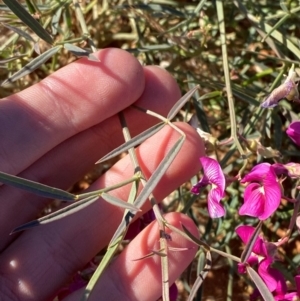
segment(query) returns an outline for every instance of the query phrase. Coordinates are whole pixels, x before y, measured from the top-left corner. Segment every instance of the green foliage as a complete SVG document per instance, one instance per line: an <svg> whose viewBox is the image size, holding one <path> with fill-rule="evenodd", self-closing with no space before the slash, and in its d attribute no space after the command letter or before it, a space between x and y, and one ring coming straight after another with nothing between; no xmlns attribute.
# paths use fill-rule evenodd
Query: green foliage
<svg viewBox="0 0 300 301"><path fill-rule="evenodd" d="M251 166L263 160L263 155L255 148L250 147L253 141L252 136L259 133L261 146L271 148L269 162L287 162L299 159L300 153L285 135L284 130L289 122L299 117L299 104L285 100L273 110L262 109L259 105L268 94L281 83L293 63L299 75L300 52L299 45L300 26L299 15L300 7L298 1L249 1L245 0L229 1L174 1L170 0L154 1L121 1L58 1L54 0L17 2L9 0L0 5L2 33L0 51L1 77L1 95L6 96L32 85L81 56L93 59L92 51L107 47L119 47L131 52L144 64L159 65L169 71L176 79L185 93L199 84L200 88L194 95L191 102L184 105L180 114L169 116L178 120L187 120L196 113L201 128L221 142L208 149L208 154L216 156L231 176L241 174ZM186 183L172 195L172 201L164 206L165 211L174 210L174 206L190 215L199 226L203 239L216 249L229 249L231 253L240 256L240 245L236 246L235 227L243 223L255 224L255 219L239 219L237 213L242 201L243 187L234 183L228 188L225 200L227 211L226 220L211 221L207 215L205 190L198 199L189 194L190 183ZM279 240L273 225L277 224L281 214L288 215L280 226L283 232L288 226L287 222L291 215L291 205L285 205L265 226ZM290 255L295 265L299 264L299 257ZM287 257L294 252L293 248L287 248ZM250 269L255 282L261 281ZM287 267L287 274L294 270ZM244 293L240 289L238 299ZM213 261L223 260L218 257ZM150 136L154 131L149 131Z"/></svg>

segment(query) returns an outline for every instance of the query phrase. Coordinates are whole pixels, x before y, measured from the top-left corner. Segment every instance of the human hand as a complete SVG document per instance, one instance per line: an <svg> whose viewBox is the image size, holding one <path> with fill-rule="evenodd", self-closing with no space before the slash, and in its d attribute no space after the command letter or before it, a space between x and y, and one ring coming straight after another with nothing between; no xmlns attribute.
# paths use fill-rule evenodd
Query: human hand
<svg viewBox="0 0 300 301"><path fill-rule="evenodd" d="M141 67L137 60L127 53L116 49L105 49L96 54L101 59L100 63L81 59L56 72L38 84L0 102L0 131L2 143L0 151L0 171L12 174L62 189L67 189L89 171L97 160L122 143L123 139L117 114L123 110L133 137L158 121L154 118L130 107L133 103L164 115L180 97L178 86L167 72L157 67ZM50 201L21 190L2 185L0 189L1 208L0 215L0 299L4 301L21 300L52 300L60 288L69 280L71 276L83 267L102 249L108 244L122 217L123 210L100 200L77 212L55 222L12 235L8 235L15 227L34 219ZM152 223L138 235L107 269L91 296L91 300L157 300L161 294L161 270L158 256L138 261L133 260L144 256L156 247L159 239L156 223ZM178 124L187 136L184 146L153 192L157 199L161 200L199 170L198 158L204 154L203 145L196 132L186 124ZM148 178L179 137L177 133L169 127L165 128L138 147L137 154L144 173ZM176 279L191 261L196 251L193 244L174 232L169 245L189 249L182 252L169 252L169 263L170 285ZM89 189L94 190L115 184L131 176L134 173L127 155L95 182ZM196 236L198 231L191 220L179 213L167 214L167 221L180 228L182 223ZM126 201L130 189L126 186L111 193ZM82 289L66 298L66 300L80 300ZM150 204L146 204L142 213L150 209Z"/></svg>

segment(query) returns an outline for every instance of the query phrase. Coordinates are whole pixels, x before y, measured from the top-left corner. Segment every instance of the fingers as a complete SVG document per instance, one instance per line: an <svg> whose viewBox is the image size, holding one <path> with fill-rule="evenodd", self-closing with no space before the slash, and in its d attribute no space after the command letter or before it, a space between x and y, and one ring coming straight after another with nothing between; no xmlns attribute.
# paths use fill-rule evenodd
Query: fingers
<svg viewBox="0 0 300 301"><path fill-rule="evenodd" d="M136 101L141 95L144 89L144 76L143 69L137 60L127 52L115 49L105 49L95 54L102 62L93 62L86 59L81 59L63 68L32 87L1 101L0 112L0 135L3 142L0 152L0 161L1 171L16 174L23 170L55 146L70 137L114 115ZM20 157L20 148L23 152Z"/></svg>
<svg viewBox="0 0 300 301"><path fill-rule="evenodd" d="M68 189L73 183L77 181L93 167L95 162L124 141L118 116L115 115L102 122L74 136L63 142L25 170L19 176L46 184L52 186L64 189ZM9 233L17 226L35 218L50 200L38 197L30 193L25 193L21 190L7 186L2 186L0 189L0 194L2 209L0 212L0 250L8 244L15 236L9 236ZM166 115L170 108L180 98L180 92L174 79L165 71L157 67L146 67L144 71L145 83L144 90L142 95L135 104L141 107L149 109L164 115ZM147 115L131 107L124 110L125 117L133 136L158 122L157 119Z"/></svg>
<svg viewBox="0 0 300 301"><path fill-rule="evenodd" d="M160 249L159 242L159 229L156 221L151 224L138 235L106 270L91 295L90 300L104 301L109 300L128 300L133 301L137 300L150 301L158 300L162 293L162 282L160 256L156 255L147 259L135 260L150 254L152 250L158 251ZM182 251L176 251L168 250L169 280L170 285L175 281L191 262L194 257L198 247L175 232L166 232L171 235L172 241L168 241L168 247L178 248ZM192 221L185 215L178 213L170 213L164 217L174 226L183 231L182 224L195 236L198 237L198 232L196 227ZM67 297L64 301L79 301L85 290L81 289Z"/></svg>
<svg viewBox="0 0 300 301"><path fill-rule="evenodd" d="M2 282L5 289L13 291L20 300L46 300L76 271L81 268L103 248L110 240L121 219L123 210L112 206L105 202L99 200L82 210L56 222L30 230L25 232L3 252L0 261L0 269L6 277ZM159 201L197 172L200 168L198 158L204 155L204 146L195 130L185 124L179 124L180 128L186 133L187 138L180 152L153 192ZM152 173L159 162L159 157L154 154L158 153L161 159L166 155L179 136L173 129L167 127L152 137L138 149L139 159L146 173ZM128 156L120 161L108 172L95 183L91 189L97 189L109 186L132 176L133 170ZM112 192L114 195L126 201L130 189L128 185ZM13 279L18 279L22 286L14 287ZM49 278L48 274L56 276Z"/></svg>

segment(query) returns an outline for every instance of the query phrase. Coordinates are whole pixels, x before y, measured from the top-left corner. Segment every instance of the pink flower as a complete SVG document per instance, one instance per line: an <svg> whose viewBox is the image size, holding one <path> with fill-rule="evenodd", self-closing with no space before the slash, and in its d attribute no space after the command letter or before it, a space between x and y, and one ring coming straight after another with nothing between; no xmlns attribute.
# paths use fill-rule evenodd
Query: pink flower
<svg viewBox="0 0 300 301"><path fill-rule="evenodd" d="M200 194L200 189L210 184L212 187L208 195L208 210L210 217L215 218L221 217L225 215L225 210L220 203L221 199L224 197L225 189L225 178L222 170L218 162L212 158L206 157L200 157L200 161L202 165L204 174L203 178L191 189L191 192L195 194Z"/></svg>
<svg viewBox="0 0 300 301"><path fill-rule="evenodd" d="M241 207L239 211L239 215L247 215L259 218L260 220L264 220L270 217L277 209L280 203L281 197L281 191L274 169L270 164L266 163L262 163L254 167L241 181L241 183L254 182L254 183L249 183L244 192L244 203Z"/></svg>
<svg viewBox="0 0 300 301"><path fill-rule="evenodd" d="M275 300L293 300L286 298L294 297L295 293L287 294L287 288L286 283L282 274L277 270L271 267L272 264L275 260L277 248L275 244L265 241L262 237L258 237L253 247L252 252L250 256L247 261L250 266L258 265L258 273L261 277L267 286L269 290L274 294ZM249 226L241 226L236 229L236 232L245 244L247 244L256 228ZM260 295L257 289L251 297L251 300L256 300ZM244 272L244 265L240 263L239 268L239 272Z"/></svg>
<svg viewBox="0 0 300 301"><path fill-rule="evenodd" d="M293 142L299 146L300 146L300 121L296 121L291 123L286 131L287 135L291 138Z"/></svg>

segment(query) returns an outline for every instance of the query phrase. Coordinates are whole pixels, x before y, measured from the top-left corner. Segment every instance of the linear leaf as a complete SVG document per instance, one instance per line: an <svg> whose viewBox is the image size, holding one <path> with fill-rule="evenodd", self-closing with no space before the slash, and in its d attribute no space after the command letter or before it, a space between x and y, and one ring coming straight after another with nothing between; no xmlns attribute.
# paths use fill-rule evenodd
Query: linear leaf
<svg viewBox="0 0 300 301"><path fill-rule="evenodd" d="M129 149L138 145L157 132L166 124L163 123L159 123L141 133L133 138L129 141L121 145L103 157L94 164L97 164L103 162L112 158L124 152L129 150Z"/></svg>
<svg viewBox="0 0 300 301"><path fill-rule="evenodd" d="M196 86L190 90L183 96L179 99L171 109L168 114L167 119L171 120L172 119L175 117L178 112L182 107L191 97L195 92L195 91L199 89L199 86Z"/></svg>
<svg viewBox="0 0 300 301"><path fill-rule="evenodd" d="M53 45L53 39L37 20L33 18L21 4L16 0L3 0L3 1L17 17L29 27L34 32L42 39L48 43Z"/></svg>
<svg viewBox="0 0 300 301"><path fill-rule="evenodd" d="M274 38L279 42L284 45L299 58L300 58L300 52L297 46L293 44L293 42L288 38L282 34L277 30L273 28L268 24L262 21L263 20L258 21L255 16L252 15L248 13L247 14L248 19L258 26L261 30L265 31L267 34L270 33L269 35L270 35Z"/></svg>
<svg viewBox="0 0 300 301"><path fill-rule="evenodd" d="M134 204L136 207L141 208L156 186L163 176L170 165L177 155L181 148L185 140L185 136L181 136L176 142L172 148L171 148L166 156L161 162L155 171L151 176L144 187L144 188L140 194L137 198Z"/></svg>
<svg viewBox="0 0 300 301"><path fill-rule="evenodd" d="M63 10L62 7L59 7L55 12L52 17L51 23L52 33L54 35L56 35L59 30L61 33L61 29L59 27L59 23L62 13Z"/></svg>
<svg viewBox="0 0 300 301"><path fill-rule="evenodd" d="M90 60L94 61L98 61L99 63L99 59L98 59L91 53L90 52L79 47L69 43L65 43L64 46L64 48L68 50L70 52L76 56L81 57L86 57Z"/></svg>
<svg viewBox="0 0 300 301"><path fill-rule="evenodd" d="M144 187L140 194L137 198L134 204L137 208L141 208L144 204L166 171L178 153L184 143L185 137L181 136L170 150L166 156L161 162L155 171L151 176ZM113 237L110 242L113 243L116 238L119 237L129 224L135 215L135 213L129 211L125 217L120 224Z"/></svg>
<svg viewBox="0 0 300 301"><path fill-rule="evenodd" d="M262 40L262 42L263 42L278 28L288 20L291 16L290 14L287 14L284 16L272 27L271 28L266 35Z"/></svg>
<svg viewBox="0 0 300 301"><path fill-rule="evenodd" d="M2 25L18 34L23 37L27 40L29 41L36 42L29 34L19 28L9 25L5 23L1 23Z"/></svg>
<svg viewBox="0 0 300 301"><path fill-rule="evenodd" d="M158 45L156 44L154 45L146 45L142 47L138 48L134 48L126 49L128 52L133 53L142 53L146 52L164 50L168 50L174 47L174 45L166 44L162 44Z"/></svg>
<svg viewBox="0 0 300 301"><path fill-rule="evenodd" d="M84 292L80 300L81 301L85 301L89 298L91 293L97 282L106 268L110 262L112 260L113 256L118 249L119 245L122 241L126 233L126 231L124 231L116 240L115 242L110 243L105 254L93 275L84 291ZM138 189L138 183L134 182L131 187L130 193L128 199L128 203L133 203L131 202L135 199ZM126 210L124 213L125 214Z"/></svg>
<svg viewBox="0 0 300 301"><path fill-rule="evenodd" d="M119 199L107 193L102 193L101 196L104 200L113 205L116 206L130 210L137 211L142 211L133 205L129 203Z"/></svg>
<svg viewBox="0 0 300 301"><path fill-rule="evenodd" d="M207 244L203 241L199 239L193 235L192 234L182 223L182 227L184 231L185 235L182 236L186 238L198 245L203 247L205 250L209 250L210 248L208 244ZM182 233L178 232L178 230L171 228L172 230L177 232L181 234L182 235ZM172 226L168 224L167 226L169 227Z"/></svg>
<svg viewBox="0 0 300 301"><path fill-rule="evenodd" d="M77 212L81 210L100 198L98 197L100 196L92 196L85 199L83 199L72 204L55 212L45 216L36 220L31 221L20 226L12 230L11 234L29 229L45 224L55 221L56 221L69 215Z"/></svg>
<svg viewBox="0 0 300 301"><path fill-rule="evenodd" d="M184 142L185 138L186 137L180 137L169 151L165 158L161 161L154 173L151 176L144 187L144 188L133 204L139 208L141 208L142 207L149 196L169 167L172 162L175 158L180 150Z"/></svg>
<svg viewBox="0 0 300 301"><path fill-rule="evenodd" d="M247 261L251 254L256 241L260 231L261 230L262 222L260 222L257 226L255 230L251 236L247 244L246 245L244 250L241 255L241 262L244 263Z"/></svg>
<svg viewBox="0 0 300 301"><path fill-rule="evenodd" d="M151 11L162 12L165 14L167 13L173 16L184 17L185 17L185 13L184 15L182 12L175 9L170 6L162 4L140 4L132 5L125 4L115 7L118 9L125 9L132 8L132 7L136 9L147 10Z"/></svg>
<svg viewBox="0 0 300 301"><path fill-rule="evenodd" d="M15 56L4 59L2 59L0 60L0 64L5 64L18 59L23 57L27 55L23 54L21 56L21 54L19 55L15 55Z"/></svg>
<svg viewBox="0 0 300 301"><path fill-rule="evenodd" d="M202 284L208 273L211 269L212 267L212 260L211 253L212 252L208 251L206 253L206 263L203 269L195 281L191 290L190 293L189 297L187 301L192 301L196 295L197 292Z"/></svg>
<svg viewBox="0 0 300 301"><path fill-rule="evenodd" d="M6 84L8 82L13 82L26 75L31 73L33 71L38 68L55 54L56 54L61 47L62 46L55 46L46 51L42 54L32 60L20 70L15 73L9 78L2 83L2 86Z"/></svg>
<svg viewBox="0 0 300 301"><path fill-rule="evenodd" d="M20 177L7 174L3 172L0 172L0 182L4 184L18 188L35 194L43 197L59 199L65 201L73 201L77 198L76 197L75 195L63 190L46 185L42 184L29 180Z"/></svg>
<svg viewBox="0 0 300 301"><path fill-rule="evenodd" d="M264 282L254 269L249 266L246 266L247 271L253 282L254 282L262 297L265 301L275 301L275 300L272 294Z"/></svg>

